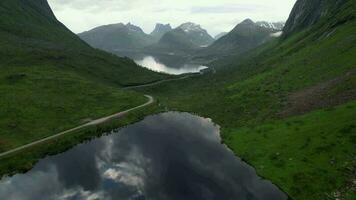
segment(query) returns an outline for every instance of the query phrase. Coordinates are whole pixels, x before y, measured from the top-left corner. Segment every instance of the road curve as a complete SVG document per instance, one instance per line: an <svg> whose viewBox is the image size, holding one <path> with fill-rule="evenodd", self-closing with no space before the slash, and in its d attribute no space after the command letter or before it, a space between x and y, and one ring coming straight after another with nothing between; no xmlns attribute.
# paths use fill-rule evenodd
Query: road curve
<svg viewBox="0 0 356 200"><path fill-rule="evenodd" d="M202 75L200 74L190 74L192 75L187 75L179 78L171 79L167 79L151 83L141 85L133 86L129 86L123 88L125 89L135 89L147 87L158 85L166 82L170 82L175 81L187 79L195 76Z"/></svg>
<svg viewBox="0 0 356 200"><path fill-rule="evenodd" d="M153 97L149 95L144 95L149 99L146 103L136 107L117 113L109 116L98 119L74 128L64 131L55 135L44 138L28 144L22 146L2 153L0 153L0 158L8 155L25 149L39 144L59 137L74 131L79 130L86 127L97 125L101 124L110 120L114 118L118 118L130 112L147 106L153 103L154 102L154 98Z"/></svg>

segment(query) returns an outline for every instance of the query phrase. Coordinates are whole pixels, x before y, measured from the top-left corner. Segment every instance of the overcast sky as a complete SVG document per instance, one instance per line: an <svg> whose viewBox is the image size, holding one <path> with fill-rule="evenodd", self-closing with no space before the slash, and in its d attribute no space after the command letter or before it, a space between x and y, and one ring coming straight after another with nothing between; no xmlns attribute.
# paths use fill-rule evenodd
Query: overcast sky
<svg viewBox="0 0 356 200"><path fill-rule="evenodd" d="M215 35L224 31L229 31L238 23L247 18L250 18L255 21L263 20L270 21L285 21L288 17L291 10L296 0L48 0L57 18L75 33L82 32L93 28L102 25L122 22L126 23L130 22L141 27L147 33L151 32L157 22L162 23L169 23L174 27L188 21L200 24L203 28L207 29L210 34Z"/></svg>

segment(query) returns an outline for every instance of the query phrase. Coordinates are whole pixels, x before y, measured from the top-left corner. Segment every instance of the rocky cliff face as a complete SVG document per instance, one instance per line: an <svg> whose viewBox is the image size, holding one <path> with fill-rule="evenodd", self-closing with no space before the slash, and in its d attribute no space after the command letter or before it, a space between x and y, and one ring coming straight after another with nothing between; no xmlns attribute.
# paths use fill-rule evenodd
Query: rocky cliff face
<svg viewBox="0 0 356 200"><path fill-rule="evenodd" d="M331 15L336 12L338 8L339 8L349 0L298 0L295 5L285 26L283 32L284 32L283 36L286 37L290 35L295 32L297 32L317 23L320 19L326 16Z"/></svg>
<svg viewBox="0 0 356 200"><path fill-rule="evenodd" d="M159 41L162 37L163 35L172 30L172 28L169 23L165 25L163 24L157 23L154 30L152 31L150 35L157 41Z"/></svg>

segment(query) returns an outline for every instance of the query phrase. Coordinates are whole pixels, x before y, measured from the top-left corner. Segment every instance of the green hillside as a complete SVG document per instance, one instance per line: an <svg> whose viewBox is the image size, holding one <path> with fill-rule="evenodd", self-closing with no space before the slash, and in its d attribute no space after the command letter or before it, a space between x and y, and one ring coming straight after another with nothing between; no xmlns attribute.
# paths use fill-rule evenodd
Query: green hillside
<svg viewBox="0 0 356 200"><path fill-rule="evenodd" d="M166 76L143 69L134 64L131 60L119 58L109 54L91 48L56 20L46 0L1 0L0 5L0 91L1 95L0 102L0 152L19 146L82 124L89 120L94 119L124 110L144 103L147 99L141 94L120 89L120 87L127 85L133 85L152 82L165 78Z"/></svg>
<svg viewBox="0 0 356 200"><path fill-rule="evenodd" d="M224 142L230 146L236 154L254 166L261 175L271 180L284 190L294 199L327 199L335 195L342 199L351 199L355 196L354 185L356 160L355 140L356 134L355 126L356 72L356 39L355 0L350 0L340 6L334 6L334 10L328 10L329 15L324 15L315 22L280 39L276 39L243 56L222 59L211 65L216 68L216 72L181 82L170 83L154 88L144 90L144 92L155 95L163 106L173 110L187 111L211 118L220 125ZM307 17L312 13L306 13Z"/></svg>

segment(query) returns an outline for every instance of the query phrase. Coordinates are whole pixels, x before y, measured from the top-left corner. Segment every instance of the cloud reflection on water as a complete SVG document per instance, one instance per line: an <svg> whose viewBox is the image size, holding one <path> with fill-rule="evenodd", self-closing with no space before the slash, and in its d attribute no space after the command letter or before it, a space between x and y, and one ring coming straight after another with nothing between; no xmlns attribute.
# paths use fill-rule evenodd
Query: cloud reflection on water
<svg viewBox="0 0 356 200"><path fill-rule="evenodd" d="M157 72L163 72L168 74L177 75L188 73L196 73L201 71L202 70L207 68L206 66L190 64L185 64L178 68L175 68L167 66L164 64L160 62L152 56L145 56L144 58L139 60L135 60L136 63L141 66Z"/></svg>
<svg viewBox="0 0 356 200"><path fill-rule="evenodd" d="M25 199L34 200L43 199L128 199L181 200L214 199L218 200L247 199L286 199L285 195L269 182L258 177L252 168L233 155L233 153L220 144L219 129L210 120L198 117L185 113L177 113L171 112L149 117L142 121L121 130L112 135L103 137L78 146L64 153L41 160L32 170L25 174L3 179L0 183L0 199L14 200Z"/></svg>

